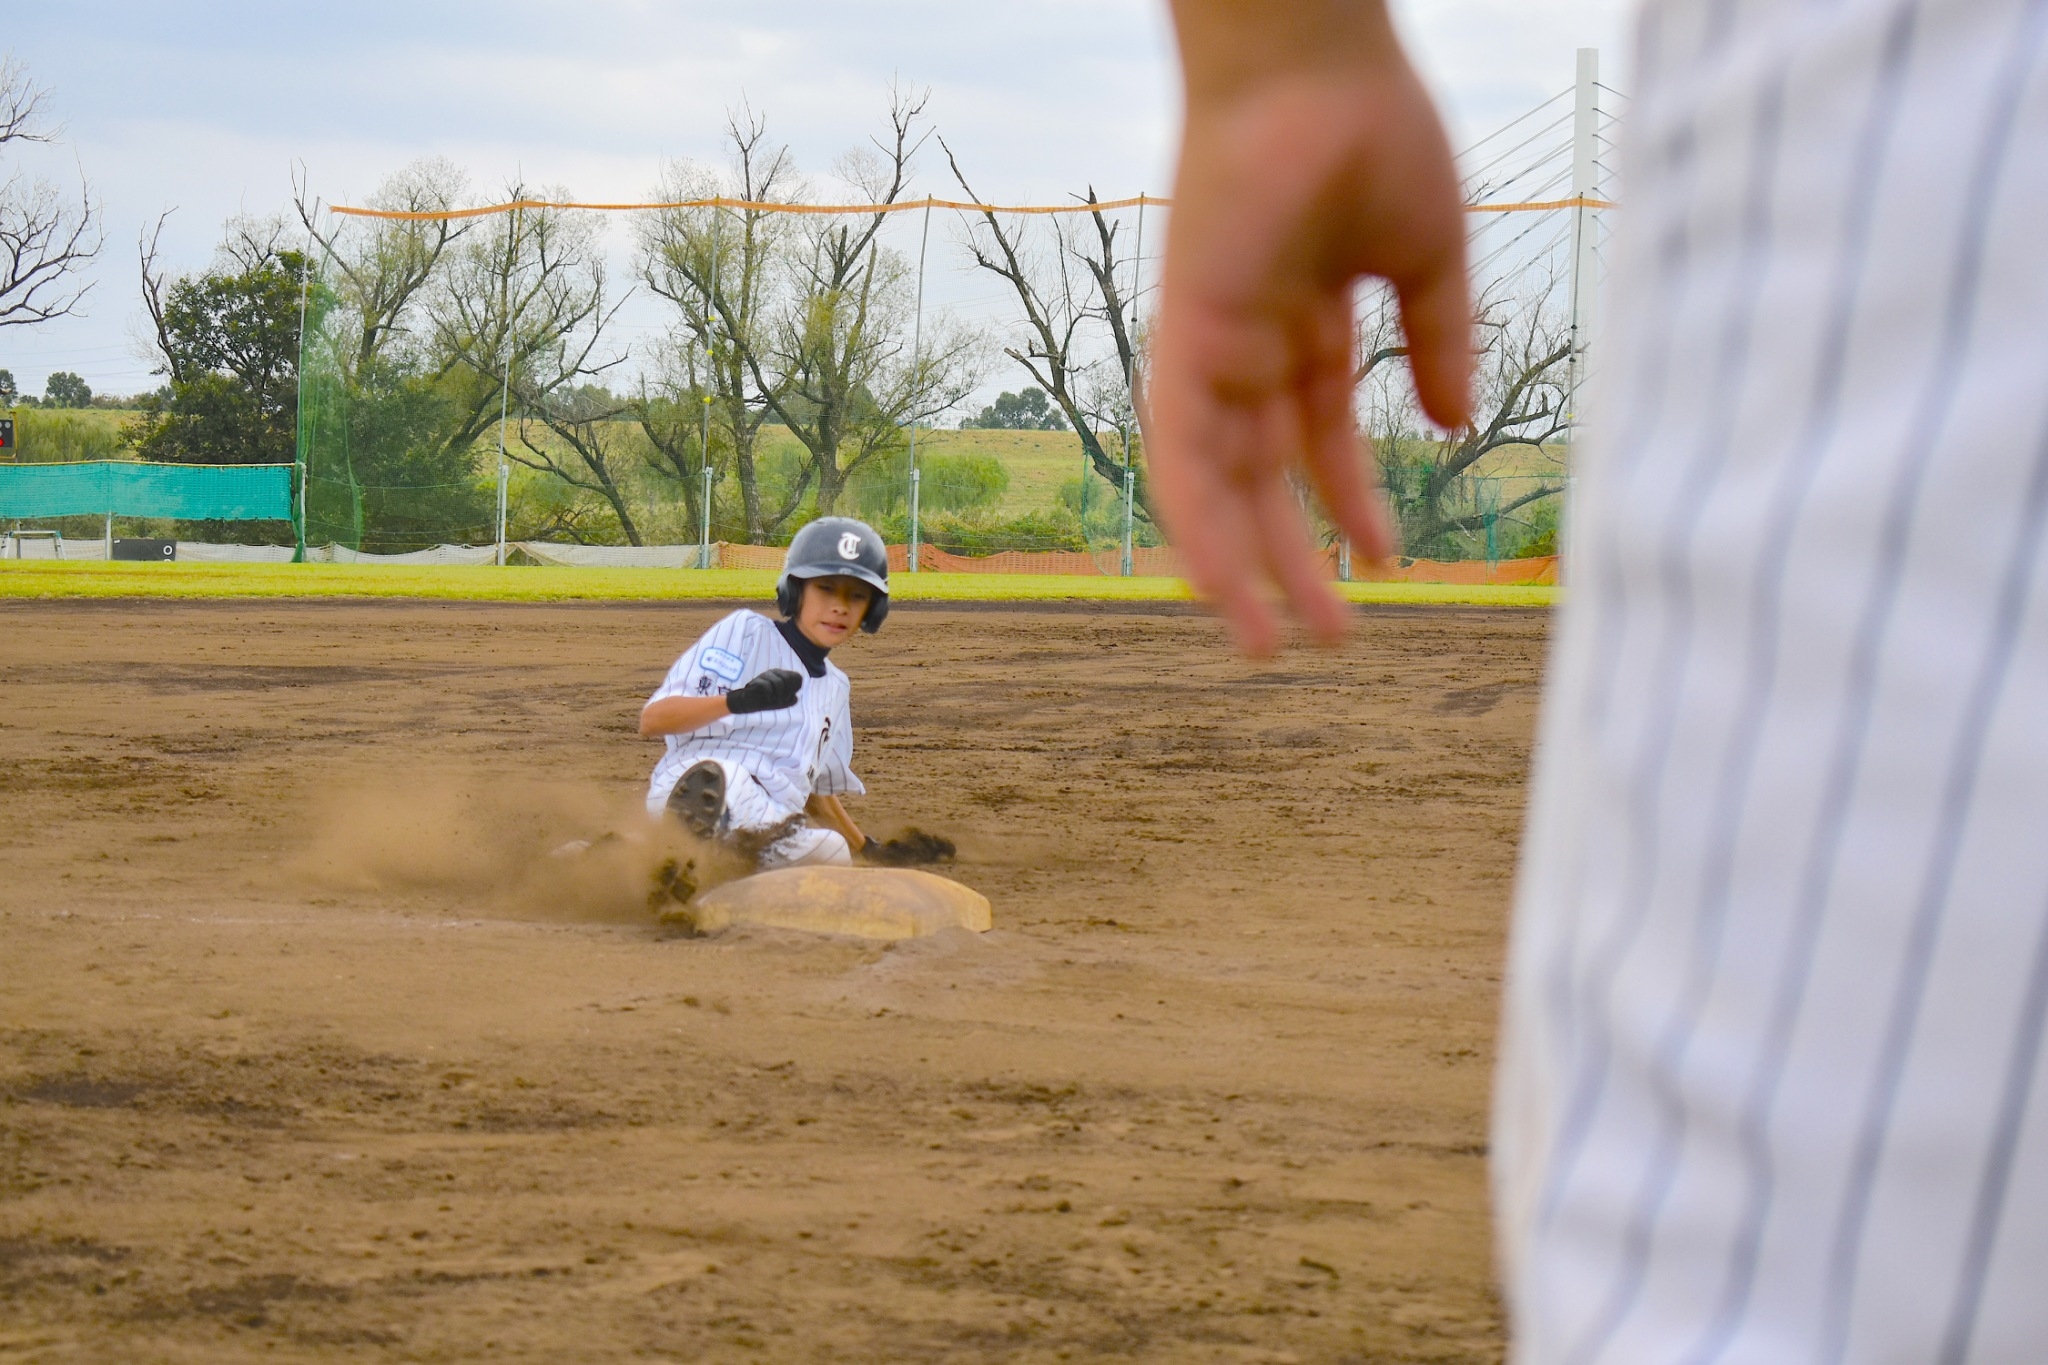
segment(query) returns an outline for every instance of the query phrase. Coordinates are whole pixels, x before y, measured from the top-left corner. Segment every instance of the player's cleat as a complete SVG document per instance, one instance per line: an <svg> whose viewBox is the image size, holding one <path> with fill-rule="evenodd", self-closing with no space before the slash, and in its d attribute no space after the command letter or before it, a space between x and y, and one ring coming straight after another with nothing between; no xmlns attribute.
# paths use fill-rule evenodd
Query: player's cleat
<svg viewBox="0 0 2048 1365"><path fill-rule="evenodd" d="M726 802L726 781L723 768L716 762L702 761L691 766L677 782L667 801L667 809L678 817L696 836L709 840L718 834Z"/></svg>

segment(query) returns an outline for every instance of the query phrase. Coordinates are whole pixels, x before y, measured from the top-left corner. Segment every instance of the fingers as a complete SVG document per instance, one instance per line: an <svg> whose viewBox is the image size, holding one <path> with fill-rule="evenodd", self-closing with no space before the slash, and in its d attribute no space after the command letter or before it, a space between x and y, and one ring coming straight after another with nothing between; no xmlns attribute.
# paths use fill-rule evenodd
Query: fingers
<svg viewBox="0 0 2048 1365"><path fill-rule="evenodd" d="M1326 579L1295 490L1283 476L1266 480L1256 491L1253 501L1257 546L1264 566L1302 622L1318 640L1327 643L1341 638L1347 623L1347 610Z"/></svg>
<svg viewBox="0 0 2048 1365"><path fill-rule="evenodd" d="M1162 516L1182 557L1189 582L1197 594L1214 602L1233 629L1241 649L1257 657L1270 653L1277 642L1277 628L1271 611L1242 566L1247 556L1256 557L1256 534L1242 490L1225 471L1246 468L1254 440L1247 414L1233 405L1217 404L1191 377L1172 348L1163 341L1144 416L1148 447L1174 455L1153 461L1153 484Z"/></svg>
<svg viewBox="0 0 2048 1365"><path fill-rule="evenodd" d="M1262 589L1265 580L1278 587L1285 602L1319 640L1340 637L1347 621L1345 609L1328 584L1295 489L1285 474L1304 438L1301 415L1291 394L1276 394L1255 409L1213 401L1199 404L1191 428L1202 433L1181 447L1186 458L1156 464L1155 485L1162 512L1183 555L1190 584L1201 595L1214 601L1231 625L1242 650L1256 657L1271 653L1278 643L1278 621ZM1180 424L1170 421L1150 427L1163 440ZM1369 537L1376 523L1361 519L1360 526ZM1246 573L1246 561L1258 565L1263 573ZM1154 398L1164 398L1155 379Z"/></svg>
<svg viewBox="0 0 2048 1365"><path fill-rule="evenodd" d="M1461 243L1457 251L1425 277L1396 283L1416 393L1426 414L1442 428L1459 429L1469 420L1472 359L1472 328L1469 292Z"/></svg>
<svg viewBox="0 0 2048 1365"><path fill-rule="evenodd" d="M1353 386L1350 306L1348 290L1341 309L1341 327L1334 336L1321 337L1321 352L1303 380L1301 398L1303 413L1303 463L1313 488L1329 515L1357 552L1374 564L1393 552L1392 537L1383 505L1376 495L1377 481L1357 432L1352 406Z"/></svg>

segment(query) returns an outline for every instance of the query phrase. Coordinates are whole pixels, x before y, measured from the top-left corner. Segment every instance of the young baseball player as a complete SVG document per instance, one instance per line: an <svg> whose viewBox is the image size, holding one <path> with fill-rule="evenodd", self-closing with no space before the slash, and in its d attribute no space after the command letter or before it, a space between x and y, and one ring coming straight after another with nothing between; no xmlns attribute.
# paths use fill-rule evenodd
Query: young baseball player
<svg viewBox="0 0 2048 1365"><path fill-rule="evenodd" d="M726 615L680 656L640 714L640 734L665 741L665 751L653 770L646 801L651 815L677 817L699 836L741 849L765 869L803 864L849 864L853 852L872 846L838 799L866 790L853 771L848 677L826 657L857 628L873 634L888 614L887 559L882 539L867 524L849 518L826 517L802 527L789 546L776 594L779 621L748 609Z"/></svg>

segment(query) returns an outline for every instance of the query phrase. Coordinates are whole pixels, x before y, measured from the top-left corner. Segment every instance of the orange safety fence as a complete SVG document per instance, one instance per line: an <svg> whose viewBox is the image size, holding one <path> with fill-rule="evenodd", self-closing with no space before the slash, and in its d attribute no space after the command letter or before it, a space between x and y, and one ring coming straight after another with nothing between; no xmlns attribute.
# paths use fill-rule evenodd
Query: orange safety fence
<svg viewBox="0 0 2048 1365"><path fill-rule="evenodd" d="M1464 585L1556 585L1559 563L1555 555L1496 561L1438 561L1398 558L1377 571L1360 562L1354 564L1354 579ZM1010 551L978 556L957 555L929 544L919 547L921 572L1041 575L1115 576L1122 556L1116 550L1096 554L1074 551ZM780 570L785 552L782 547L716 542L715 564L724 569ZM1134 547L1131 558L1134 577L1182 577L1182 566L1178 552L1169 547ZM891 573L908 572L908 547L900 544L887 546ZM1325 572L1335 578L1338 558L1332 549L1324 553Z"/></svg>
<svg viewBox="0 0 2048 1365"><path fill-rule="evenodd" d="M1523 586L1538 585L1556 585L1558 581L1558 557L1552 555L1488 562L1483 560L1463 561L1395 560L1383 571L1354 573L1355 577L1373 580L1462 585L1486 584Z"/></svg>
<svg viewBox="0 0 2048 1365"><path fill-rule="evenodd" d="M816 215L879 214L924 209L950 209L986 213L1045 215L1117 210L1145 206L1171 207L1171 199L1142 194L1110 201L1079 201L1062 205L998 205L927 198L882 203L818 205L744 200L722 197L639 203L556 201L524 199L462 209L414 211L330 205L331 212L347 216L408 221L443 221L475 218L524 210L584 210L608 212L654 211L703 208ZM1552 200L1467 204L1466 212L1493 213L1544 211L1568 208L1606 209L1619 207L1615 202L1583 196Z"/></svg>

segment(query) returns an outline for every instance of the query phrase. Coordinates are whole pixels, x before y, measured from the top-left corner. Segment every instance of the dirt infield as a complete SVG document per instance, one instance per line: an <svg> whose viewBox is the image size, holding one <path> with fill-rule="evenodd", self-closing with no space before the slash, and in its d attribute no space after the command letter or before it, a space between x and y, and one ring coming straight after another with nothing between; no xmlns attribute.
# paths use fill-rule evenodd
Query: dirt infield
<svg viewBox="0 0 2048 1365"><path fill-rule="evenodd" d="M1546 616L1467 609L1372 610L1345 650L1248 665L1220 652L1221 629L1183 607L906 608L841 652L855 685L857 819L881 835L913 823L959 841L956 875L994 900L997 930L884 947L755 931L705 940L658 940L634 886L568 879L537 853L632 809L654 752L632 734L636 707L712 606L153 602L0 603L0 773L0 1360L1495 1361L1501 1352L1483 1203L1484 1111L1502 932Z"/></svg>

